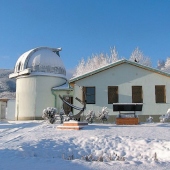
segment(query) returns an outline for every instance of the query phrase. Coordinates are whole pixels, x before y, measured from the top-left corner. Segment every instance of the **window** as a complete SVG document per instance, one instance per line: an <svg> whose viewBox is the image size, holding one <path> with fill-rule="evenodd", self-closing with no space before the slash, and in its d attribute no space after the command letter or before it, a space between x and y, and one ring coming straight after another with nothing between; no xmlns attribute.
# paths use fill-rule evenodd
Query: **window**
<svg viewBox="0 0 170 170"><path fill-rule="evenodd" d="M19 62L18 69L17 71L19 72L21 69L21 62Z"/></svg>
<svg viewBox="0 0 170 170"><path fill-rule="evenodd" d="M89 104L95 104L95 87L84 87L84 91L86 98L86 103Z"/></svg>
<svg viewBox="0 0 170 170"><path fill-rule="evenodd" d="M117 103L118 103L118 86L108 86L108 104Z"/></svg>
<svg viewBox="0 0 170 170"><path fill-rule="evenodd" d="M156 103L166 103L166 94L165 85L156 85L155 88L155 97Z"/></svg>
<svg viewBox="0 0 170 170"><path fill-rule="evenodd" d="M142 103L143 101L142 87L143 86L132 86L132 103Z"/></svg>

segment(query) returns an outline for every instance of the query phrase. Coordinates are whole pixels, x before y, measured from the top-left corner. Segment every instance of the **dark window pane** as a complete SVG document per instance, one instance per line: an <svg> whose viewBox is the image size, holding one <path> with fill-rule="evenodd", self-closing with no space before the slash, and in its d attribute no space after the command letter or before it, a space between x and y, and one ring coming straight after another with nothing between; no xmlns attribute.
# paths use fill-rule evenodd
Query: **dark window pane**
<svg viewBox="0 0 170 170"><path fill-rule="evenodd" d="M166 103L166 97L165 86L163 85L156 85L155 88L155 97L156 103Z"/></svg>
<svg viewBox="0 0 170 170"><path fill-rule="evenodd" d="M132 103L142 103L143 101L142 87L143 86L132 86Z"/></svg>
<svg viewBox="0 0 170 170"><path fill-rule="evenodd" d="M117 103L118 103L118 86L108 86L108 104Z"/></svg>
<svg viewBox="0 0 170 170"><path fill-rule="evenodd" d="M95 87L85 87L84 90L85 90L86 98L86 103L89 104L95 104Z"/></svg>

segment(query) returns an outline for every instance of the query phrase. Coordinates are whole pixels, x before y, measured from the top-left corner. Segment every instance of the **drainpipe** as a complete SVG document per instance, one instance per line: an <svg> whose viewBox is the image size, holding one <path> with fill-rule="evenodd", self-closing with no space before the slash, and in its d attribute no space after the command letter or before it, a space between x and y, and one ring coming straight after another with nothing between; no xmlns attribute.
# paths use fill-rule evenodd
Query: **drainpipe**
<svg viewBox="0 0 170 170"><path fill-rule="evenodd" d="M56 102L57 98L56 94L55 94L53 89L51 89L52 95L54 95L55 100L54 103L55 101L54 105L56 109L57 107L56 106Z"/></svg>

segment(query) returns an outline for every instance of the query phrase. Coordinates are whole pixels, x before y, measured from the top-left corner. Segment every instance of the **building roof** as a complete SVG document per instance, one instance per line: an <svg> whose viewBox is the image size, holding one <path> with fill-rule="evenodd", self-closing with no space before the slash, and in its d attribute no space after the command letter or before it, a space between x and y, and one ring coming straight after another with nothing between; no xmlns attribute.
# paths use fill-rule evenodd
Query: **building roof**
<svg viewBox="0 0 170 170"><path fill-rule="evenodd" d="M0 102L7 102L8 100L12 100L10 99L4 98L0 98Z"/></svg>
<svg viewBox="0 0 170 170"><path fill-rule="evenodd" d="M141 68L155 73L160 74L165 76L170 77L170 74L159 70L154 68L143 65L136 62L131 61L124 59L123 59L105 66L100 68L87 73L76 77L71 78L69 81L71 83L75 81L77 81L81 79L83 79L87 77L98 73L111 68L125 63Z"/></svg>
<svg viewBox="0 0 170 170"><path fill-rule="evenodd" d="M10 78L17 77L22 75L35 74L36 72L36 75L40 73L42 76L42 73L47 74L55 74L65 76L66 74L65 66L64 65L59 55L59 51L61 51L61 48L55 48L43 47L39 47L30 50L21 55L18 59L15 65L14 73L10 75Z"/></svg>
<svg viewBox="0 0 170 170"><path fill-rule="evenodd" d="M73 88L69 86L68 82L66 82L66 83L60 86L53 87L52 90L57 91L72 91L73 89Z"/></svg>

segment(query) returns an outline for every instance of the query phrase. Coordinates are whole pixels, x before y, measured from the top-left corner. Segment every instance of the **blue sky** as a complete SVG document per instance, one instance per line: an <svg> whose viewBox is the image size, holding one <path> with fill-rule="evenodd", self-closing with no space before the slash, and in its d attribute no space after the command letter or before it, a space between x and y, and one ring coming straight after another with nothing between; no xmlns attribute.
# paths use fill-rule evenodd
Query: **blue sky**
<svg viewBox="0 0 170 170"><path fill-rule="evenodd" d="M82 57L86 59L93 54L106 53L110 54L110 47L116 46L118 52L120 57L129 58L133 50L137 47L147 56L151 58L153 67L156 67L156 64L159 59L165 59L170 56L170 0L0 0L0 68L13 68L17 60L21 54L33 48L41 46L56 47L62 47L61 57L67 70L74 69Z"/></svg>

